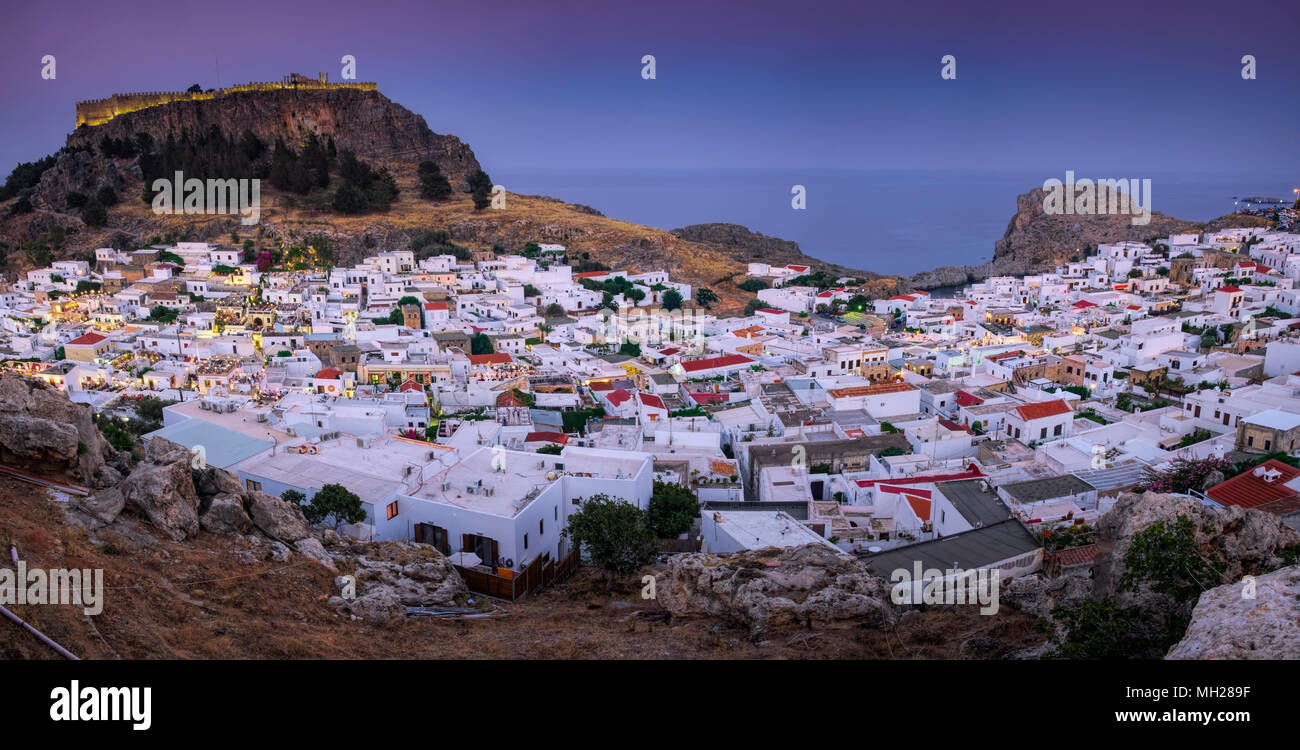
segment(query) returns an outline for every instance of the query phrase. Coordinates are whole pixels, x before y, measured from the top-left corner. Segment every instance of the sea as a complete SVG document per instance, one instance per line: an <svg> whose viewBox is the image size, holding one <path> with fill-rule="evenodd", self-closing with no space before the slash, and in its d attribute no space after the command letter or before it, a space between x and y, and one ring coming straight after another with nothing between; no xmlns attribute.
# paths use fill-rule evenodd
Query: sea
<svg viewBox="0 0 1300 750"><path fill-rule="evenodd" d="M1002 171L876 170L733 170L610 169L574 171L522 170L493 173L494 181L513 193L546 195L589 206L612 218L664 229L709 222L735 223L766 235L796 241L809 256L857 269L905 275L945 265L978 265L991 259L995 241L1002 237L1016 209L1016 197L1052 178L1064 181L1066 174L1020 173ZM1181 220L1206 221L1234 211L1234 198L1266 196L1293 200L1300 174L1208 174L1204 173L1090 174L1080 171L1077 178L1151 178L1152 209ZM792 208L793 189L797 184L804 187L806 209Z"/></svg>

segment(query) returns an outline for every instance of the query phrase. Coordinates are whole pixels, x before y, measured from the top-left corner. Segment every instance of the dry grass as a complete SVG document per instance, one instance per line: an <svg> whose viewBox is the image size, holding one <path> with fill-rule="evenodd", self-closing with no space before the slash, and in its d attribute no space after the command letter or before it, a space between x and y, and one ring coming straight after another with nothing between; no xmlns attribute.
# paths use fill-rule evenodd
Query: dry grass
<svg viewBox="0 0 1300 750"><path fill-rule="evenodd" d="M17 614L83 658L102 659L352 659L421 658L446 659L772 659L964 658L961 643L973 638L992 639L1004 650L1033 645L1032 618L1005 610L997 617L981 617L972 607L917 613L891 632L851 625L810 630L800 627L772 629L761 643L752 642L748 630L711 618L670 619L655 601L642 601L637 587L627 584L607 590L604 577L588 567L558 588L513 604L499 603L495 618L463 621L399 619L379 625L340 617L324 599L333 592L333 574L298 555L287 563L237 564L233 554L244 542L207 533L185 543L162 541L145 548L107 533L103 541L117 548L113 554L90 542L82 531L64 526L61 506L25 485L0 477L0 544L14 539L29 567L85 567L105 570L105 608L92 622L73 606L15 606ZM0 658L46 659L58 656L10 623L2 622Z"/></svg>

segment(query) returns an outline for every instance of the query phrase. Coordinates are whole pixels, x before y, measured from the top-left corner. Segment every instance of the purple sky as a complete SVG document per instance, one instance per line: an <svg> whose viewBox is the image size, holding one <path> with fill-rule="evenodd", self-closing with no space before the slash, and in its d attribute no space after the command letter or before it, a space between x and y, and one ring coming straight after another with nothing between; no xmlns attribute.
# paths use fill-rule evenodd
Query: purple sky
<svg viewBox="0 0 1300 750"><path fill-rule="evenodd" d="M456 134L470 144L489 172L499 169L646 168L859 168L1040 170L1049 177L1069 169L1101 176L1137 176L1154 171L1299 171L1300 63L1293 2L1213 3L1195 0L1168 4L950 1L872 2L666 0L613 2L466 0L449 2L160 2L21 3L7 9L1 30L0 171L57 150L73 126L74 102L117 92L178 89L277 79L288 71L338 75L343 54L356 55L360 80L375 80L387 97L423 115L436 132ZM941 81L939 60L946 53L958 57L958 80ZM1240 58L1247 53L1258 58L1258 81L1242 81ZM657 56L658 80L640 79L642 54ZM42 80L40 59L55 54L58 80Z"/></svg>

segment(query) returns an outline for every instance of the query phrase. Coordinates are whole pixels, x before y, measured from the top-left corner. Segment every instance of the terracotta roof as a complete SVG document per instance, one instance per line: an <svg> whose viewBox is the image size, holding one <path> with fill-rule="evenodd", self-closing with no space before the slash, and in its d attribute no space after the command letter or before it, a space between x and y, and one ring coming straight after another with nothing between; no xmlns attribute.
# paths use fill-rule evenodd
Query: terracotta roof
<svg viewBox="0 0 1300 750"><path fill-rule="evenodd" d="M788 314L788 311L778 309L774 308L760 308L756 311L769 314Z"/></svg>
<svg viewBox="0 0 1300 750"><path fill-rule="evenodd" d="M1044 557L1044 563L1055 561L1061 568L1092 563L1097 553L1097 544L1090 545L1046 553Z"/></svg>
<svg viewBox="0 0 1300 750"><path fill-rule="evenodd" d="M525 439L525 443L534 442L544 442L557 443L563 445L567 443L568 435L564 433L545 431L539 431L535 432L530 432Z"/></svg>
<svg viewBox="0 0 1300 750"><path fill-rule="evenodd" d="M423 386L415 381L408 379L399 386L398 390L402 392L406 392L423 391Z"/></svg>
<svg viewBox="0 0 1300 750"><path fill-rule="evenodd" d="M723 367L729 367L755 362L752 358L742 355L735 354L705 359L687 361L680 363L685 372L693 372Z"/></svg>
<svg viewBox="0 0 1300 750"><path fill-rule="evenodd" d="M710 459L710 465L711 471L715 474L726 476L734 476L737 474L736 465L729 461L714 459Z"/></svg>
<svg viewBox="0 0 1300 750"><path fill-rule="evenodd" d="M588 384L588 387L595 392L600 392L613 390L613 385L607 381L595 381Z"/></svg>
<svg viewBox="0 0 1300 750"><path fill-rule="evenodd" d="M626 402L631 398L631 394L626 389L618 389L610 392L606 397L609 403L614 406L619 406Z"/></svg>
<svg viewBox="0 0 1300 750"><path fill-rule="evenodd" d="M426 302L424 306L425 310L445 310L449 309L446 302Z"/></svg>
<svg viewBox="0 0 1300 750"><path fill-rule="evenodd" d="M728 401L730 397L728 393L697 392L693 392L688 395L697 403L724 403Z"/></svg>
<svg viewBox="0 0 1300 750"><path fill-rule="evenodd" d="M314 377L317 379L336 380L341 378L342 373L339 369L333 368L323 368L316 373Z"/></svg>
<svg viewBox="0 0 1300 750"><path fill-rule="evenodd" d="M981 404L984 400L964 390L958 390L955 395L956 404L961 407L964 407Z"/></svg>
<svg viewBox="0 0 1300 750"><path fill-rule="evenodd" d="M928 500L912 495L905 494L904 496L913 512L921 521L926 522L930 521L930 515L932 503Z"/></svg>
<svg viewBox="0 0 1300 750"><path fill-rule="evenodd" d="M891 485L882 484L877 487L878 491L895 494L905 493L926 499L930 499L933 493L929 490L918 489Z"/></svg>
<svg viewBox="0 0 1300 750"><path fill-rule="evenodd" d="M663 409L667 409L660 397L656 395L644 393L639 393L638 396L642 404L652 408Z"/></svg>
<svg viewBox="0 0 1300 750"><path fill-rule="evenodd" d="M1241 292L1242 291L1239 287L1233 286L1224 286L1217 289L1216 292L1233 293Z"/></svg>
<svg viewBox="0 0 1300 750"><path fill-rule="evenodd" d="M511 357L508 353L494 353L490 354L469 355L469 360L472 365L495 364L500 364L509 363L513 361Z"/></svg>
<svg viewBox="0 0 1300 750"><path fill-rule="evenodd" d="M496 407L523 407L528 406L513 389L508 391L503 392L496 398Z"/></svg>
<svg viewBox="0 0 1300 750"><path fill-rule="evenodd" d="M1215 501L1225 505L1234 505L1245 508L1252 508L1297 496L1297 491L1286 485L1300 475L1300 470L1277 460L1270 460L1209 489L1206 494ZM1254 473L1261 469L1272 469L1278 472L1279 476L1270 482Z"/></svg>
<svg viewBox="0 0 1300 750"><path fill-rule="evenodd" d="M1022 405L1014 409L1023 421L1029 421L1068 413L1072 410L1064 400L1055 400Z"/></svg>
<svg viewBox="0 0 1300 750"><path fill-rule="evenodd" d="M93 346L107 339L107 337L96 333L91 332L83 335L67 342L65 346L71 345L74 346Z"/></svg>
<svg viewBox="0 0 1300 750"><path fill-rule="evenodd" d="M802 265L787 265L786 268L799 272L804 272L808 270L810 266Z"/></svg>
<svg viewBox="0 0 1300 750"><path fill-rule="evenodd" d="M1080 300L1072 305L1073 308L1080 308L1080 309L1097 306L1096 304L1086 300Z"/></svg>

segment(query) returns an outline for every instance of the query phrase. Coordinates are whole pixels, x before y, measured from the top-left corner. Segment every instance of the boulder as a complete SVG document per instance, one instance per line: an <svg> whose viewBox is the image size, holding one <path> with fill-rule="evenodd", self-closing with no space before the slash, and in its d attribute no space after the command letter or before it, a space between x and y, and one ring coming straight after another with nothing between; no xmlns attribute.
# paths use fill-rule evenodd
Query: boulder
<svg viewBox="0 0 1300 750"><path fill-rule="evenodd" d="M435 606L452 604L468 590L456 569L447 558L431 546L402 541L364 543L358 546L359 553L338 553L333 559L349 564L353 571L356 584L355 599L341 600L340 611L368 620L379 621L405 613L406 606Z"/></svg>
<svg viewBox="0 0 1300 750"><path fill-rule="evenodd" d="M194 472L194 480L197 492L203 497L214 496L223 493L238 496L244 494L245 490L237 475L231 472L214 467L208 467Z"/></svg>
<svg viewBox="0 0 1300 750"><path fill-rule="evenodd" d="M203 530L223 534L244 534L252 527L252 521L245 510L242 498L238 495L223 492L210 498L200 517L200 525Z"/></svg>
<svg viewBox="0 0 1300 750"><path fill-rule="evenodd" d="M66 478L94 489L112 486L121 476L115 471L104 471L107 464L122 468L129 454L115 452L95 424L90 405L72 403L64 393L38 380L15 373L0 373L0 461L16 468L58 479Z"/></svg>
<svg viewBox="0 0 1300 750"><path fill-rule="evenodd" d="M277 497L258 491L245 494L245 506L254 526L271 537L286 542L295 542L311 535L311 530L300 509Z"/></svg>
<svg viewBox="0 0 1300 750"><path fill-rule="evenodd" d="M191 478L189 451L183 447L161 438L154 438L150 443L146 460L138 464L126 478L114 488L124 497L124 505L145 515L151 523L177 542L195 535L200 531L198 512L200 503Z"/></svg>
<svg viewBox="0 0 1300 750"><path fill-rule="evenodd" d="M1190 624L1184 636L1168 653L1166 659L1300 660L1300 565L1293 565L1253 578L1253 590L1248 582L1229 583L1203 592L1193 610Z"/></svg>
<svg viewBox="0 0 1300 750"><path fill-rule="evenodd" d="M72 503L73 507L106 524L114 521L125 507L125 497L120 489L116 487L110 487L83 498L75 498Z"/></svg>
<svg viewBox="0 0 1300 750"><path fill-rule="evenodd" d="M334 562L333 558L318 539L310 536L297 541L295 546L297 551L302 554L315 560L332 572L339 572Z"/></svg>
<svg viewBox="0 0 1300 750"><path fill-rule="evenodd" d="M670 559L667 572L657 578L657 600L673 615L699 614L723 617L747 625L755 637L768 626L795 622L812 626L823 626L845 621L880 627L893 627L900 613L889 597L889 586L853 557L816 543L794 548L770 548L724 555L701 553L678 555Z"/></svg>

